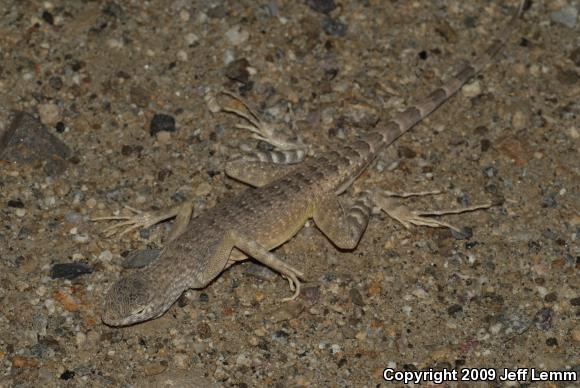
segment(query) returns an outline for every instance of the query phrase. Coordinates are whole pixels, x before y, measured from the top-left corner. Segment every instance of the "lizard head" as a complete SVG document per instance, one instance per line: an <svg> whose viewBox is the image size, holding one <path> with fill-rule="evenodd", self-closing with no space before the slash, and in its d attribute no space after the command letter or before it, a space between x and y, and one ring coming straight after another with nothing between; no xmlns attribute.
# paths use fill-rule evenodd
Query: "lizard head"
<svg viewBox="0 0 580 388"><path fill-rule="evenodd" d="M177 298L170 301L166 298L159 298L160 293L155 291L155 282L151 281L142 273L122 278L110 288L105 298L103 309L102 321L109 326L126 326L158 317L164 313Z"/></svg>

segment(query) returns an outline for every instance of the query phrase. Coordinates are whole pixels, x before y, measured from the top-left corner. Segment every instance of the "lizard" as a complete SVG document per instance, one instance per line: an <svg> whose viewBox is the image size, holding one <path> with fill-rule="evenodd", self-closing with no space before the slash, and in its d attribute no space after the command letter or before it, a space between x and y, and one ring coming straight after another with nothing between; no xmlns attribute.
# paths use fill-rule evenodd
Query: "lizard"
<svg viewBox="0 0 580 388"><path fill-rule="evenodd" d="M226 174L252 186L231 199L220 203L192 219L193 205L189 201L168 210L153 212L145 212L128 207L135 214L93 218L92 221L109 220L121 221L106 230L127 227L121 234L175 217L174 225L157 260L146 267L132 271L111 286L104 299L102 321L109 326L126 326L157 318L164 314L185 290L202 289L234 263L251 258L276 271L288 280L293 295L282 300L294 300L300 293L301 280L305 279L304 273L290 265L273 250L294 237L310 218L335 246L346 251L355 249L365 230L372 212L381 210L402 223L406 227L417 225L458 229L449 224L429 217L487 208L495 204L490 203L460 209L431 212L414 211L396 204L391 198L397 194L382 190L366 190L356 193L347 209L340 197L375 159L379 153L454 95L471 79L488 65L506 43L515 23L529 6L527 0L522 0L509 23L487 49L426 97L404 110L393 115L391 119L379 127L359 135L358 139L310 157L307 146L298 138L292 139L277 131L275 125L265 123L244 103L248 113L234 108L221 108L224 112L235 113L247 122L236 126L252 131L254 137L267 141L280 149L271 153L234 160L226 165ZM408 193L402 196L434 194L438 192Z"/></svg>

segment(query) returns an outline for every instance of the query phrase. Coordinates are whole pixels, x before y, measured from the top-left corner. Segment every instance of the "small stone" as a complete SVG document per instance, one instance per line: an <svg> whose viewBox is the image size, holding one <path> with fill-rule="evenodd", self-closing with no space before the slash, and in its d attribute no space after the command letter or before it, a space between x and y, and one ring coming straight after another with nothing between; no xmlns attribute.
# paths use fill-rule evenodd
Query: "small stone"
<svg viewBox="0 0 580 388"><path fill-rule="evenodd" d="M199 36L195 35L193 32L189 32L191 33L185 35L184 40L185 38L185 43L189 46L198 42L199 40Z"/></svg>
<svg viewBox="0 0 580 388"><path fill-rule="evenodd" d="M243 353L241 354L239 354L236 359L236 365L239 367L247 367L247 368L251 367L252 363L252 362L249 356Z"/></svg>
<svg viewBox="0 0 580 388"><path fill-rule="evenodd" d="M570 334L573 341L577 343L580 343L580 327L576 327L574 328L573 328Z"/></svg>
<svg viewBox="0 0 580 388"><path fill-rule="evenodd" d="M225 73L226 77L232 80L241 82L245 84L249 82L250 74L248 69L250 65L249 61L245 58L242 58L233 61L226 66Z"/></svg>
<svg viewBox="0 0 580 388"><path fill-rule="evenodd" d="M566 86L571 86L577 83L580 79L580 75L575 71L571 69L562 69L557 73L556 78L560 83Z"/></svg>
<svg viewBox="0 0 580 388"><path fill-rule="evenodd" d="M64 263L54 264L51 269L51 273L50 275L52 279L59 279L61 278L71 280L76 278L82 275L92 273L93 269L86 264L79 262L75 262L71 263Z"/></svg>
<svg viewBox="0 0 580 388"><path fill-rule="evenodd" d="M403 146L399 146L399 148L397 150L399 157L402 157L408 159L412 159L416 157L417 155L416 151L415 151L409 147L402 145Z"/></svg>
<svg viewBox="0 0 580 388"><path fill-rule="evenodd" d="M365 304L362 296L358 289L354 288L351 288L349 292L349 294L351 298L352 303L358 306L364 306Z"/></svg>
<svg viewBox="0 0 580 388"><path fill-rule="evenodd" d="M226 38L232 46L238 46L247 41L249 37L249 32L238 25L237 25L230 28L225 34Z"/></svg>
<svg viewBox="0 0 580 388"><path fill-rule="evenodd" d="M169 132L176 132L175 120L172 116L164 114L155 114L152 119L150 125L150 135L153 136L162 131Z"/></svg>
<svg viewBox="0 0 580 388"><path fill-rule="evenodd" d="M57 91L62 89L63 85L63 83L62 78L61 78L58 76L53 76L51 77L50 77L48 82L50 87Z"/></svg>
<svg viewBox="0 0 580 388"><path fill-rule="evenodd" d="M310 8L316 12L327 14L333 11L336 7L334 0L307 0L306 3Z"/></svg>
<svg viewBox="0 0 580 388"><path fill-rule="evenodd" d="M46 162L45 167L45 172L51 176L56 176L61 174L65 170L67 166L65 162L71 153L70 149L61 141L51 133L40 121L30 114L23 112L16 112L12 121L8 127L2 131L0 127L0 159L15 163L23 163L33 165L39 162Z"/></svg>
<svg viewBox="0 0 580 388"><path fill-rule="evenodd" d="M447 308L447 312L451 317L455 317L462 312L463 312L463 307L460 305L456 304Z"/></svg>
<svg viewBox="0 0 580 388"><path fill-rule="evenodd" d="M54 126L60 119L60 109L57 104L51 103L44 104L38 105L37 109L40 117L41 122L45 125L50 126Z"/></svg>
<svg viewBox="0 0 580 388"><path fill-rule="evenodd" d="M346 35L347 27L345 24L338 21L330 18L326 18L323 23L323 28L325 32L329 35L338 37L342 37Z"/></svg>
<svg viewBox="0 0 580 388"><path fill-rule="evenodd" d="M481 88L481 84L479 80L474 81L467 84L461 89L461 93L466 97L468 98L472 98L477 96L481 94L482 90Z"/></svg>
<svg viewBox="0 0 580 388"><path fill-rule="evenodd" d="M515 130L521 130L529 126L529 122L528 117L524 112L518 110L513 114L512 119L512 125Z"/></svg>
<svg viewBox="0 0 580 388"><path fill-rule="evenodd" d="M211 338L212 334L211 328L208 323L204 323L202 322L197 325L197 333L201 339L206 339Z"/></svg>
<svg viewBox="0 0 580 388"><path fill-rule="evenodd" d="M161 143L167 143L171 141L171 133L167 131L161 131L157 133L157 140Z"/></svg>
<svg viewBox="0 0 580 388"><path fill-rule="evenodd" d="M148 106L150 98L149 99L149 94L146 89L140 86L134 86L130 88L129 94L131 102L141 108L144 108Z"/></svg>
<svg viewBox="0 0 580 388"><path fill-rule="evenodd" d="M545 331L549 330L552 326L553 308L546 307L541 309L536 313L534 318L534 322L536 326L539 330Z"/></svg>
<svg viewBox="0 0 580 388"><path fill-rule="evenodd" d="M550 16L551 20L555 22L563 25L569 28L573 28L575 27L578 14L578 11L576 7L572 5L566 6L558 10L551 13Z"/></svg>

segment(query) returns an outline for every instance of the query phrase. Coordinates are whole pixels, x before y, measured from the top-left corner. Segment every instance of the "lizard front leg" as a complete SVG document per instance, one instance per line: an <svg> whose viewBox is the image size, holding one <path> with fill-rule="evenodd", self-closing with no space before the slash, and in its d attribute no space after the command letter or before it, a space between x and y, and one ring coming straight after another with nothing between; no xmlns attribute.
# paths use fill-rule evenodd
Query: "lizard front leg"
<svg viewBox="0 0 580 388"><path fill-rule="evenodd" d="M299 296L301 286L300 278L304 278L304 274L300 271L289 265L256 241L240 232L233 230L229 230L221 240L217 247L213 250L213 254L208 259L208 265L207 272L208 278L204 279L204 283L208 282L232 264L236 260L242 260L246 258L246 255L253 258L262 264L281 274L288 279L291 289L295 293L290 297L284 298L283 301L293 300ZM244 254L240 256L240 252Z"/></svg>
<svg viewBox="0 0 580 388"><path fill-rule="evenodd" d="M111 235L121 228L126 227L118 236L122 236L138 228L147 228L165 220L175 217L177 217L167 238L167 242L172 241L184 232L193 214L193 203L188 201L179 205L166 209L154 212L146 212L128 206L124 206L134 214L130 215L108 216L91 218L91 221L108 221L112 220L119 221L124 221L110 226L102 231L106 234Z"/></svg>

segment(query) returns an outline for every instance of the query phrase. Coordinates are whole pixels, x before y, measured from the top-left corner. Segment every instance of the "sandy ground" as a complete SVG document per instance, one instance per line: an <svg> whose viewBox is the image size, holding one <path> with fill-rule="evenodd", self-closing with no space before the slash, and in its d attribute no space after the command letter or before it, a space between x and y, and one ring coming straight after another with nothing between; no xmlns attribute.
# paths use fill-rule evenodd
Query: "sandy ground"
<svg viewBox="0 0 580 388"><path fill-rule="evenodd" d="M515 1L285 1L0 1L0 131L7 133L17 110L37 116L46 127L31 134L31 148L43 135L69 148L53 152L43 143L29 150L31 157L17 162L18 150L7 150L0 168L0 386L307 386L395 386L382 380L383 370L498 368L580 371L579 189L580 29L573 7L579 2L537 0L496 62L439 110L388 149L357 182L358 187L381 187L395 191L446 190L442 196L405 201L412 208L448 208L503 198L503 206L444 219L459 226L472 228L472 238L460 240L444 229L406 228L385 216L374 217L356 251L340 252L311 223L277 252L309 275L303 294L296 302L279 302L290 293L285 279L262 280L246 274L251 262L232 267L205 289L188 291L162 318L127 328L110 328L100 322L101 305L105 291L124 273L123 258L136 249L162 247L170 222L118 238L101 234L107 224L90 222L90 217L112 214L126 204L145 210L167 207L191 198L197 214L246 188L223 174L224 163L243 147L265 147L234 127L239 118L209 111L208 98L223 89L241 94L266 120L295 129L317 150L345 141L388 120L389 113L426 94L490 42L509 18ZM571 382L532 383L532 386L573 386Z"/></svg>

